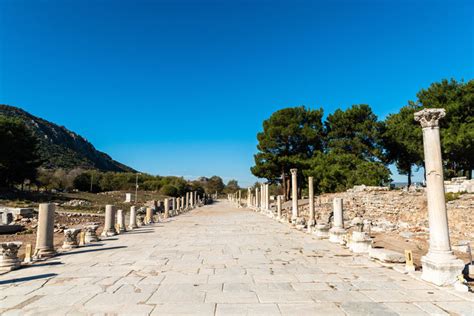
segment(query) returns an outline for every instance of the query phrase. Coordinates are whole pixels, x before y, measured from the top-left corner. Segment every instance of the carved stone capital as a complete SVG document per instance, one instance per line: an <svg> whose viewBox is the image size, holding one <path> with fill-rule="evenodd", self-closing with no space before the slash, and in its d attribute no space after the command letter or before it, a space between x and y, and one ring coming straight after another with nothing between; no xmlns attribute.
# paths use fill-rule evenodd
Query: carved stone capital
<svg viewBox="0 0 474 316"><path fill-rule="evenodd" d="M422 128L429 128L438 127L439 125L439 120L444 117L445 117L446 114L445 109L441 108L431 108L429 109L424 109L415 113L414 112L414 117L415 121L420 122Z"/></svg>
<svg viewBox="0 0 474 316"><path fill-rule="evenodd" d="M290 171L292 175L296 175L297 173L297 169L295 168L291 169L290 170Z"/></svg>

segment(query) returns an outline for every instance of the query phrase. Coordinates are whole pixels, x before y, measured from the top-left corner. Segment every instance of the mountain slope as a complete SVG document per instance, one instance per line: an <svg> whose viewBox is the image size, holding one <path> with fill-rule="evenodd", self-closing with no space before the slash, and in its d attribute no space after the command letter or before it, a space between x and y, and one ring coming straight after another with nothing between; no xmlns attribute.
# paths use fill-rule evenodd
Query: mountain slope
<svg viewBox="0 0 474 316"><path fill-rule="evenodd" d="M0 104L0 115L21 119L33 132L39 138L39 152L41 157L44 161L42 167L49 168L62 168L71 169L77 167L97 169L103 171L130 172L134 172L135 170L114 160L108 155L95 149L93 145L81 136L67 129L63 126L59 126L46 120L37 117L19 108L7 105Z"/></svg>

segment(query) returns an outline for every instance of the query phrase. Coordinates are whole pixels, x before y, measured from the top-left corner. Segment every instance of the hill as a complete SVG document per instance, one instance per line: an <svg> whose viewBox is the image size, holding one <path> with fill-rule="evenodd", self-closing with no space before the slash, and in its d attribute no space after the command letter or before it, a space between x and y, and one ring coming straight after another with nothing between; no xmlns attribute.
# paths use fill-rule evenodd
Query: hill
<svg viewBox="0 0 474 316"><path fill-rule="evenodd" d="M121 163L114 160L108 155L95 149L94 146L83 137L71 131L64 127L35 116L19 108L7 105L0 104L0 115L21 119L33 132L39 139L39 154L43 161L42 167L50 169L59 168L71 169L78 167L89 169L97 169L103 171L128 172L134 172L135 170Z"/></svg>

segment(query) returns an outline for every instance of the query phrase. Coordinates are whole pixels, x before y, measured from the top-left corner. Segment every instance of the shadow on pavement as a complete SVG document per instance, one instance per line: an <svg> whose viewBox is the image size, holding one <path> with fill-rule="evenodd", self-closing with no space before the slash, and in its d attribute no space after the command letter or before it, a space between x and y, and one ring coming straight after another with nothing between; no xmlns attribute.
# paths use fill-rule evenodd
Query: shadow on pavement
<svg viewBox="0 0 474 316"><path fill-rule="evenodd" d="M40 279L53 277L58 275L55 273L49 273L47 274L43 274L26 277L0 281L0 285L23 282L35 280Z"/></svg>
<svg viewBox="0 0 474 316"><path fill-rule="evenodd" d="M114 246L116 247L112 247L93 249L83 250L67 252L59 254L56 256L59 257L68 255L72 255L81 253L85 253L101 251L118 249L127 248L127 246Z"/></svg>

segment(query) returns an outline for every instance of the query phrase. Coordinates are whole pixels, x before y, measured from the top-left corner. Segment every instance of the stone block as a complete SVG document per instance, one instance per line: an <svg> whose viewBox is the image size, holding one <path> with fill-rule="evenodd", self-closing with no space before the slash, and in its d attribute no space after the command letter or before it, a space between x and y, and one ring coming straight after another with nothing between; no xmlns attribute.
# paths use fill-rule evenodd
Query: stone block
<svg viewBox="0 0 474 316"><path fill-rule="evenodd" d="M399 253L388 249L380 248L370 248L369 251L369 257L386 263L405 263L405 258L404 254Z"/></svg>

